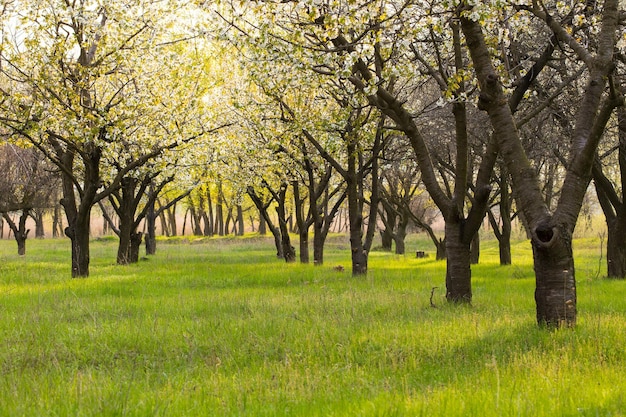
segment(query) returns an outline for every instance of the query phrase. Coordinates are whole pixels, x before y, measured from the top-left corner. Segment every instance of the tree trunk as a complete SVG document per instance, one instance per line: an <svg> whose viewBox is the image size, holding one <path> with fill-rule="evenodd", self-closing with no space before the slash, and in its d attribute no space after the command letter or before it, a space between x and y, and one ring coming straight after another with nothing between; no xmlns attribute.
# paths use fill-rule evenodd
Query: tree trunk
<svg viewBox="0 0 626 417"><path fill-rule="evenodd" d="M406 230L408 226L409 216L402 214L400 221L397 226L396 231L393 237L394 237L395 247L396 245L395 252L396 254L401 255L405 254L406 251L405 240L407 234Z"/></svg>
<svg viewBox="0 0 626 417"><path fill-rule="evenodd" d="M297 226L299 239L300 263L307 264L309 263L309 228L311 223L306 219L305 219L303 206L304 204L304 199L300 198L300 189L298 181L293 181L292 184L294 198L295 218ZM309 196L310 206L317 204L313 200L316 196ZM311 208L315 210L316 206Z"/></svg>
<svg viewBox="0 0 626 417"><path fill-rule="evenodd" d="M503 236L498 242L499 246L499 255L500 265L510 265L512 261L511 251L510 238L510 232L508 238Z"/></svg>
<svg viewBox="0 0 626 417"><path fill-rule="evenodd" d="M386 227L380 232L381 240L381 246L382 250L386 251L390 251L392 250L393 240L393 235L388 227Z"/></svg>
<svg viewBox="0 0 626 417"><path fill-rule="evenodd" d="M210 186L207 186L206 193L207 211L205 214L206 219L205 222L205 236L214 236L214 225L213 208L213 204L211 195Z"/></svg>
<svg viewBox="0 0 626 417"><path fill-rule="evenodd" d="M177 236L178 230L177 231L176 209L176 204L175 204L166 210L168 223L169 226L170 236Z"/></svg>
<svg viewBox="0 0 626 417"><path fill-rule="evenodd" d="M478 232L477 231L474 235L470 244L470 264L477 264L479 263L480 253L480 236Z"/></svg>
<svg viewBox="0 0 626 417"><path fill-rule="evenodd" d="M90 250L89 246L90 232L89 228L90 220L90 213L87 213L82 216L79 216L70 226L66 227L65 232L66 236L70 238L71 242L72 262L72 277L77 278L88 277L89 275Z"/></svg>
<svg viewBox="0 0 626 417"><path fill-rule="evenodd" d="M146 228L145 247L146 255L154 255L156 252L156 222L155 203L154 199L148 202L149 206L146 215ZM153 187L151 184L149 193L153 193Z"/></svg>
<svg viewBox="0 0 626 417"><path fill-rule="evenodd" d="M245 232L244 217L243 212L243 208L240 203L236 205L237 217L237 231L236 235L239 236L243 236Z"/></svg>
<svg viewBox="0 0 626 417"><path fill-rule="evenodd" d="M608 234L607 243L607 276L610 278L626 278L626 245L624 245L626 234L626 225L623 216L621 217L616 217L611 221L607 221L607 230Z"/></svg>
<svg viewBox="0 0 626 417"><path fill-rule="evenodd" d="M129 263L137 263L139 260L139 255L141 243L142 243L143 233L139 232L134 232L131 236L129 252Z"/></svg>
<svg viewBox="0 0 626 417"><path fill-rule="evenodd" d="M181 236L185 236L186 232L187 219L189 211L189 209L188 208L185 212L183 219L183 223L182 227Z"/></svg>
<svg viewBox="0 0 626 417"><path fill-rule="evenodd" d="M217 234L219 236L224 236L225 232L224 227L224 210L223 206L224 202L224 198L222 184L220 181L218 184L218 189L216 207L215 209L214 234Z"/></svg>
<svg viewBox="0 0 626 417"><path fill-rule="evenodd" d="M574 326L576 322L576 290L574 264L572 249L572 236L566 229L542 225L538 227L532 242L534 265L536 280L536 288L535 295L537 314L537 322L548 327L567 327Z"/></svg>
<svg viewBox="0 0 626 417"><path fill-rule="evenodd" d="M189 204L190 222L191 229L194 236L203 236L203 233L201 225L201 210L195 206L194 200L190 196L188 200Z"/></svg>
<svg viewBox="0 0 626 417"><path fill-rule="evenodd" d="M124 178L121 182L121 194L117 194L119 207L114 205L112 195L110 198L111 202L116 209L117 214L119 218L119 239L117 257L117 264L122 265L126 265L130 263L130 255L131 235L133 232L134 212L133 201L137 180L133 178Z"/></svg>
<svg viewBox="0 0 626 417"><path fill-rule="evenodd" d="M443 260L447 259L446 246L446 241L445 237L444 239L439 238L435 243L436 249L436 260Z"/></svg>
<svg viewBox="0 0 626 417"><path fill-rule="evenodd" d="M52 233L53 237L60 237L62 234L63 229L62 222L61 208L58 204L54 208L53 214L52 229Z"/></svg>
<svg viewBox="0 0 626 417"><path fill-rule="evenodd" d="M261 215L259 219L259 224L258 231L259 235L264 236L267 234L267 227L265 218Z"/></svg>
<svg viewBox="0 0 626 417"><path fill-rule="evenodd" d="M295 248L291 244L288 225L288 221L286 217L285 203L286 201L287 184L286 183L281 186L280 192L276 194L270 190L275 195L275 199L277 203L276 211L278 216L279 225L281 237L281 244L284 258L287 263L295 262L296 258Z"/></svg>
<svg viewBox="0 0 626 417"><path fill-rule="evenodd" d="M324 248L325 240L326 236L324 235L322 230L323 228L321 224L314 224L313 250L314 265L319 266L323 265L324 261Z"/></svg>
<svg viewBox="0 0 626 417"><path fill-rule="evenodd" d="M31 217L35 223L35 238L40 239L45 238L44 221L44 215L45 211L42 209L33 209L31 213Z"/></svg>
<svg viewBox="0 0 626 417"><path fill-rule="evenodd" d="M463 241L462 226L458 221L450 220L446 220L445 225L445 248L447 255L446 286L446 297L449 302L460 303L471 303L472 298L471 279L470 256L470 243Z"/></svg>

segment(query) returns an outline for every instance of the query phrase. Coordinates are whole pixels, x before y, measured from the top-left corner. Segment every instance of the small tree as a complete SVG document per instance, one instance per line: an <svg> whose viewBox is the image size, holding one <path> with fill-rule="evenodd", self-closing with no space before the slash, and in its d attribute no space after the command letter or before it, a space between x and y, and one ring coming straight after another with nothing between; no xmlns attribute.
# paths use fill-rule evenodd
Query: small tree
<svg viewBox="0 0 626 417"><path fill-rule="evenodd" d="M33 210L48 208L54 205L53 198L58 188L59 180L58 172L46 160L40 152L33 148L24 148L11 144L6 144L0 147L0 211L12 232L17 243L19 255L26 255L26 240L30 231L26 227L26 221L31 214ZM17 221L8 213L12 212L20 213Z"/></svg>

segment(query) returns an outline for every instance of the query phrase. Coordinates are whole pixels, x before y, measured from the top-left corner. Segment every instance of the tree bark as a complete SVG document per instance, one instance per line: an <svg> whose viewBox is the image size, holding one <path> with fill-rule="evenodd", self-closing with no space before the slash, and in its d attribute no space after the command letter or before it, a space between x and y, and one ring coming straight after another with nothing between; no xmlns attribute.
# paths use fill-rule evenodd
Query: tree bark
<svg viewBox="0 0 626 417"><path fill-rule="evenodd" d="M134 228L135 212L136 207L133 203L135 198L135 193L137 185L137 179L130 177L122 179L121 186L121 195L117 195L117 203L111 198L111 202L119 218L119 231L118 235L119 239L117 257L117 264L124 265L131 263L131 244L132 236L135 232Z"/></svg>
<svg viewBox="0 0 626 417"><path fill-rule="evenodd" d="M73 278L84 278L89 276L90 250L89 242L90 236L90 231L89 227L90 223L90 211L89 213L85 213L74 221L70 226L66 227L65 232L66 236L70 238L71 242L72 262L71 269Z"/></svg>
<svg viewBox="0 0 626 417"><path fill-rule="evenodd" d="M531 240L533 254L536 282L535 298L537 310L537 322L548 327L566 327L573 326L576 321L576 287L573 254L571 241L572 237L570 232L562 227L538 226L536 236Z"/></svg>
<svg viewBox="0 0 626 417"><path fill-rule="evenodd" d="M449 302L458 303L470 303L472 298L470 256L470 242L465 241L462 232L462 221L451 219L445 221L445 227L446 243L445 248L447 256L446 281L446 298Z"/></svg>
<svg viewBox="0 0 626 417"><path fill-rule="evenodd" d="M626 230L626 225L624 221L618 222L617 219L615 221L608 223L607 234L607 277L612 278L618 278L622 279L626 278L626 246L625 242Z"/></svg>
<svg viewBox="0 0 626 417"><path fill-rule="evenodd" d="M152 255L156 254L156 221L157 215L155 211L155 203L156 197L152 199L149 198L148 206L146 216L146 226L145 247L146 255ZM154 186L152 183L149 188L149 197L154 194Z"/></svg>
<svg viewBox="0 0 626 417"><path fill-rule="evenodd" d="M237 203L236 207L237 217L236 215L237 221L237 230L236 235L239 236L243 236L245 232L245 231L243 209L242 205Z"/></svg>

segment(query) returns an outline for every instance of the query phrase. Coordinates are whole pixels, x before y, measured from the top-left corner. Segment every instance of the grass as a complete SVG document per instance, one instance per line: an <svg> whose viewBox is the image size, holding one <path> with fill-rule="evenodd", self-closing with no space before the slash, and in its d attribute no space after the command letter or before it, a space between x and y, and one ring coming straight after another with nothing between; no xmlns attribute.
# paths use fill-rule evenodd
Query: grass
<svg viewBox="0 0 626 417"><path fill-rule="evenodd" d="M537 328L534 318L532 259L527 241L513 244L514 266L499 267L495 241L482 242L481 263L473 268L473 306L448 306L444 299L445 263L375 251L370 254L370 274L362 279L332 269L337 263L349 267L348 245L343 237L333 237L329 244L325 266L286 265L274 257L270 241L261 238L160 241L156 257L125 268L114 264L115 242L107 239L92 242L91 278L83 280L70 279L68 242L63 240L28 241L28 256L19 258L13 241L0 242L0 416L535 416L618 416L626 414L625 356L622 350L626 341L626 282L603 279L604 265L598 274L600 239L580 239L575 242L579 301L579 322L574 330L548 331ZM427 242L413 239L409 247L426 247ZM438 308L430 307L431 289L436 286L434 301Z"/></svg>

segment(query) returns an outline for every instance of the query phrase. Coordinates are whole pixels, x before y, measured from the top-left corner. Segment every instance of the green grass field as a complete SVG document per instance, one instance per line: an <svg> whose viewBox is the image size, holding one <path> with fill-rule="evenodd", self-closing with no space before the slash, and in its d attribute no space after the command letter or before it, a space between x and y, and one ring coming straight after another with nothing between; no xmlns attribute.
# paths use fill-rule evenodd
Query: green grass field
<svg viewBox="0 0 626 417"><path fill-rule="evenodd" d="M550 332L535 325L532 262L528 242L514 244L514 266L498 266L496 241L482 242L481 263L473 268L473 306L447 306L444 297L445 263L375 251L370 255L370 273L364 279L350 276L347 239L334 236L327 248L326 266L287 265L274 257L270 240L257 238L159 242L157 255L127 268L115 265L116 241L105 239L92 242L91 277L79 280L70 278L68 240L28 240L26 257L18 258L14 241L0 240L0 416L615 416L626 415L626 282L605 279L605 266L599 263L600 239L576 240L579 318L577 328ZM408 248L412 251L428 245L413 238ZM429 302L432 287L439 287L434 294L435 309ZM332 270L338 263L346 267L345 273Z"/></svg>

